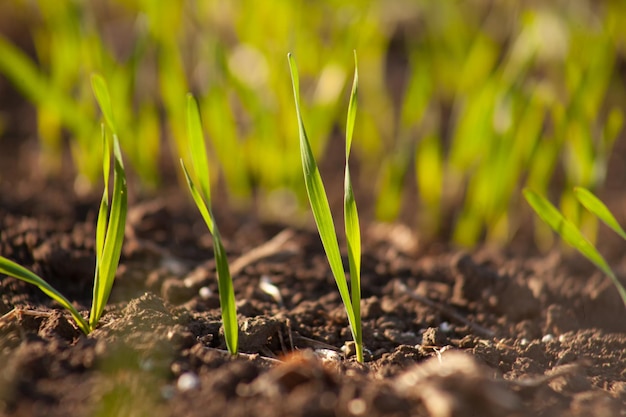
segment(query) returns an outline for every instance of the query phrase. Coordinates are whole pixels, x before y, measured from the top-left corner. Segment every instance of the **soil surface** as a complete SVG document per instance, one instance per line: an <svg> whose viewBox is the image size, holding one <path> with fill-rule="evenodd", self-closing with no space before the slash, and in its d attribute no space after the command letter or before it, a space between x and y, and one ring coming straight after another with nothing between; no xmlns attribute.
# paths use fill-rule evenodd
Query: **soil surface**
<svg viewBox="0 0 626 417"><path fill-rule="evenodd" d="M259 222L254 216L234 214L219 205L215 208L231 263L239 313L241 355L233 358L225 351L210 235L182 187L163 190L161 199L132 196L124 250L111 300L99 328L87 337L78 330L69 316L35 287L0 275L0 414L14 416L434 416L626 416L626 324L623 305L610 282L584 261L554 253L548 256L514 254L482 247L468 253L441 244L423 245L409 228L398 225L365 224L362 275L362 310L366 363L355 362L346 315L315 231ZM94 264L94 228L99 196L75 197L70 177L44 181L26 170L37 163L29 145L5 142L0 153L0 253L37 272L65 295L86 315L90 306Z"/></svg>

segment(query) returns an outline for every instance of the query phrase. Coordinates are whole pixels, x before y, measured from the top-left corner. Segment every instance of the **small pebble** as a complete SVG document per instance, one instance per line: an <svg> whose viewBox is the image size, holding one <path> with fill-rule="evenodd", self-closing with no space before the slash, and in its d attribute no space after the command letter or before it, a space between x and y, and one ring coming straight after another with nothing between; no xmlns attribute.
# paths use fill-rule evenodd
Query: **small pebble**
<svg viewBox="0 0 626 417"><path fill-rule="evenodd" d="M340 359L340 355L335 351L328 349L315 349L314 351L315 355L319 357L322 361L339 361Z"/></svg>
<svg viewBox="0 0 626 417"><path fill-rule="evenodd" d="M351 400L350 400L347 405L348 410L351 414L356 415L361 415L365 414L367 407L366 401L361 398L356 398Z"/></svg>
<svg viewBox="0 0 626 417"><path fill-rule="evenodd" d="M452 328L451 324L445 321L441 323L439 327L442 332L446 332L446 333L451 331L452 329Z"/></svg>
<svg viewBox="0 0 626 417"><path fill-rule="evenodd" d="M177 386L178 390L183 391L187 391L198 388L200 384L200 380L196 374L192 372L186 372L179 377L177 382Z"/></svg>
<svg viewBox="0 0 626 417"><path fill-rule="evenodd" d="M277 286L272 283L270 278L266 275L263 275L260 280L259 286L261 290L272 297L278 304L282 306L283 304L282 295L281 297L280 291Z"/></svg>
<svg viewBox="0 0 626 417"><path fill-rule="evenodd" d="M541 340L544 343L548 343L554 340L554 336L551 334L547 334L543 336Z"/></svg>
<svg viewBox="0 0 626 417"><path fill-rule="evenodd" d="M567 340L567 336L564 334L563 334L559 336L558 341L562 343L566 341Z"/></svg>
<svg viewBox="0 0 626 417"><path fill-rule="evenodd" d="M212 295L213 294L211 289L209 287L205 286L204 286L199 289L199 295L202 299L206 300L210 298Z"/></svg>
<svg viewBox="0 0 626 417"><path fill-rule="evenodd" d="M183 368L180 362L175 362L171 364L170 368L171 372L175 375L181 375L183 372Z"/></svg>
<svg viewBox="0 0 626 417"><path fill-rule="evenodd" d="M529 340L526 338L522 338L520 341L520 346L527 346L529 344Z"/></svg>

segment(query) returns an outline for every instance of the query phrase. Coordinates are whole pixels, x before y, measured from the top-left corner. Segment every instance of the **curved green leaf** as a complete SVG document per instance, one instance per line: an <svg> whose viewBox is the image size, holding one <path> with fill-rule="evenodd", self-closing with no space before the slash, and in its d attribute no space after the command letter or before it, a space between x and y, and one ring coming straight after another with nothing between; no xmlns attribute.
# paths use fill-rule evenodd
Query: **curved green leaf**
<svg viewBox="0 0 626 417"><path fill-rule="evenodd" d="M187 121L191 159L195 177L199 184L200 189L204 198L209 206L211 205L210 178L209 168L206 148L198 104L193 95L189 93L187 96Z"/></svg>
<svg viewBox="0 0 626 417"><path fill-rule="evenodd" d="M196 187L182 159L180 161L185 178L192 197L202 216L213 238L213 249L216 263L218 286L225 340L229 352L234 355L238 353L238 326L234 290L230 273L227 256L211 209L209 172L203 133L198 106L194 96L187 94L187 123L193 169L196 177L200 184L201 190Z"/></svg>
<svg viewBox="0 0 626 417"><path fill-rule="evenodd" d="M575 195L579 202L588 210L595 215L604 223L618 234L624 239L626 240L626 234L613 215L604 203L592 193L588 190L582 187L575 187L574 190Z"/></svg>
<svg viewBox="0 0 626 417"><path fill-rule="evenodd" d="M69 311L79 328L86 334L90 334L90 328L87 322L67 299L53 287L40 277L27 269L12 261L4 257L0 256L0 273L10 276L36 286L47 295Z"/></svg>
<svg viewBox="0 0 626 417"><path fill-rule="evenodd" d="M200 212L203 219L207 225L210 232L213 233L214 229L214 224L212 216L208 207L202 196L193 182L189 173L182 159L180 159L181 166L189 189L193 199L196 205Z"/></svg>
<svg viewBox="0 0 626 417"><path fill-rule="evenodd" d="M357 56L355 50L354 55L355 64L354 77L347 116L346 129L346 154L344 186L344 215L345 229L349 261L351 290L351 300L353 312L355 320L353 332L355 340L357 359L359 362L363 362L362 336L360 314L361 286L360 280L361 258L361 238L360 233L359 218L350 175L349 164L349 159L356 115L357 105L358 81L358 73Z"/></svg>
<svg viewBox="0 0 626 417"><path fill-rule="evenodd" d="M563 238L563 240L576 249L584 256L593 263L610 278L617 289L626 307L626 290L605 260L596 249L573 224L562 215L548 200L529 189L523 189L524 196L533 209L539 216L546 223Z"/></svg>
<svg viewBox="0 0 626 417"><path fill-rule="evenodd" d="M114 135L117 135L116 127L113 115L111 100L107 85L103 77L98 74L92 74L91 79L92 89L97 100L107 125Z"/></svg>

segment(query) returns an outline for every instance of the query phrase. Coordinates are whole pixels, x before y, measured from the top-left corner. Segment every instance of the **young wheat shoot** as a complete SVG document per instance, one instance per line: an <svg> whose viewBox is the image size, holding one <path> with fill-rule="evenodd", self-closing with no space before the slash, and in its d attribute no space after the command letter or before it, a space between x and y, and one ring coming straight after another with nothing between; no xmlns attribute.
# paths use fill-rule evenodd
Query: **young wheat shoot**
<svg viewBox="0 0 626 417"><path fill-rule="evenodd" d="M356 112L358 81L357 63L355 54L355 71L348 112L346 131L346 157L344 191L344 207L346 239L348 244L348 252L351 287L349 291L332 217L324 186L306 132L300 109L300 102L299 79L296 64L291 54L288 55L299 131L300 147L305 186L313 214L328 261L346 310L350 327L356 347L357 360L363 363L363 351L360 309L360 273L361 251L360 233L358 215L351 182L348 161L350 152Z"/></svg>

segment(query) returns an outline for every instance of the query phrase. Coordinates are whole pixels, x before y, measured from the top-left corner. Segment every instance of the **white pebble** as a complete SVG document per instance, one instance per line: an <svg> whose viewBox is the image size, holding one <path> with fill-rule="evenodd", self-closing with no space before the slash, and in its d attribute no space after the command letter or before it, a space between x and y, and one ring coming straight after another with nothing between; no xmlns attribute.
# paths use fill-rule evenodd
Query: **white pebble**
<svg viewBox="0 0 626 417"><path fill-rule="evenodd" d="M178 390L183 391L187 391L198 388L200 384L200 380L196 374L192 372L186 372L179 377L177 382L177 386Z"/></svg>
<svg viewBox="0 0 626 417"><path fill-rule="evenodd" d="M335 351L328 349L315 349L314 352L323 362L331 361L335 361L335 362L340 360L340 355Z"/></svg>
<svg viewBox="0 0 626 417"><path fill-rule="evenodd" d="M529 344L529 340L525 338L522 338L520 341L520 346L527 346Z"/></svg>
<svg viewBox="0 0 626 417"><path fill-rule="evenodd" d="M260 280L259 285L260 289L264 292L272 297L278 304L282 306L283 304L282 295L281 297L280 291L277 286L272 283L270 278L266 275L263 275Z"/></svg>
<svg viewBox="0 0 626 417"><path fill-rule="evenodd" d="M451 331L452 329L452 328L451 324L445 321L441 323L439 327L441 331L446 333Z"/></svg>
<svg viewBox="0 0 626 417"><path fill-rule="evenodd" d="M554 336L551 334L547 334L543 336L541 340L543 343L547 343L552 341L554 340Z"/></svg>
<svg viewBox="0 0 626 417"><path fill-rule="evenodd" d="M212 291L209 287L205 286L199 289L199 295L202 299L206 300L210 298L212 295Z"/></svg>

